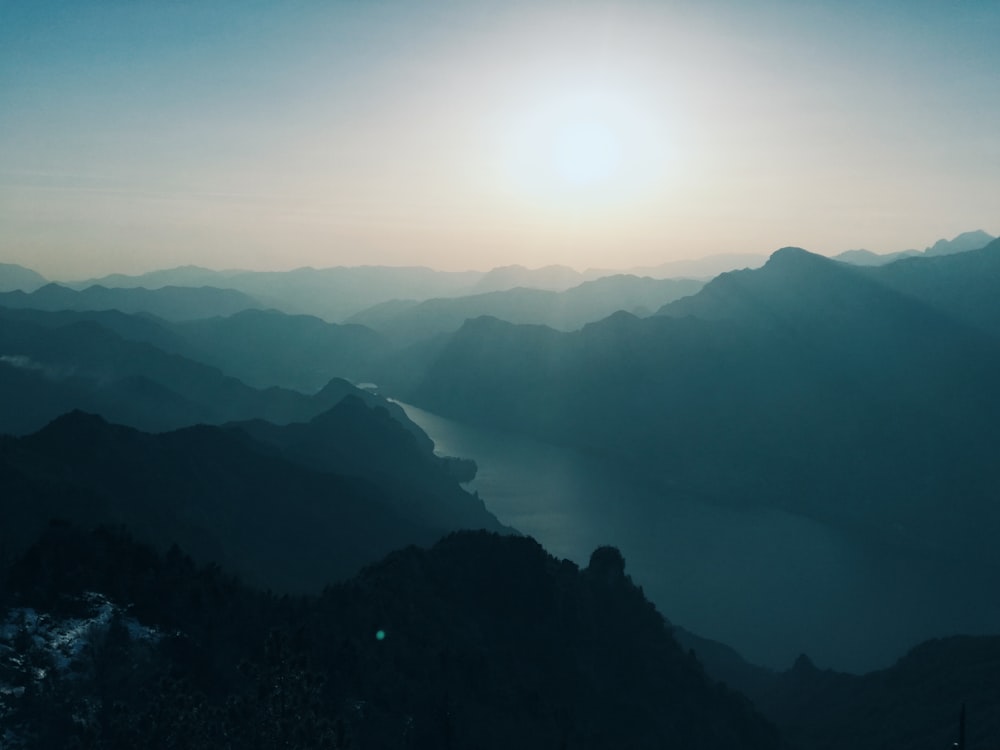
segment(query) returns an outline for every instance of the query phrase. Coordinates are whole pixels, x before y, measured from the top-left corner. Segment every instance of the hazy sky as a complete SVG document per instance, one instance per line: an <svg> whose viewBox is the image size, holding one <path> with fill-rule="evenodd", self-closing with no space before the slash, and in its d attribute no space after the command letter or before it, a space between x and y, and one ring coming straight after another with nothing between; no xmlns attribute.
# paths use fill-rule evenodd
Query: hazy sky
<svg viewBox="0 0 1000 750"><path fill-rule="evenodd" d="M508 264L625 267L722 252L767 252L789 243L828 254L862 246L882 252L925 246L969 229L1000 233L1000 0L824 0L605 2L382 0L0 0L0 260L27 265L57 279L194 264L212 267L275 268L372 263L462 269Z"/></svg>

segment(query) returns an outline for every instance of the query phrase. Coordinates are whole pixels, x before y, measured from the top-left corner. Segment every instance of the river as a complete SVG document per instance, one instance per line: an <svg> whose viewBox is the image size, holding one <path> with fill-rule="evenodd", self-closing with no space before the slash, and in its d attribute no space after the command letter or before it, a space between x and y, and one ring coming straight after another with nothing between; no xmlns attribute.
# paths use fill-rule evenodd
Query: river
<svg viewBox="0 0 1000 750"><path fill-rule="evenodd" d="M887 665L921 639L961 632L984 632L1000 629L1000 608L958 596L954 602L929 607L926 586L947 597L949 571L892 553L875 551L851 539L842 532L810 519L769 508L742 510L658 495L634 485L615 471L568 449L521 436L471 427L401 402L408 416L430 435L439 454L473 458L480 468L474 481L465 486L476 491L499 520L538 540L551 554L585 566L593 549L602 544L616 545L626 557L627 571L671 622L732 646L753 663L786 669L800 653L806 653L820 666L860 672Z"/></svg>

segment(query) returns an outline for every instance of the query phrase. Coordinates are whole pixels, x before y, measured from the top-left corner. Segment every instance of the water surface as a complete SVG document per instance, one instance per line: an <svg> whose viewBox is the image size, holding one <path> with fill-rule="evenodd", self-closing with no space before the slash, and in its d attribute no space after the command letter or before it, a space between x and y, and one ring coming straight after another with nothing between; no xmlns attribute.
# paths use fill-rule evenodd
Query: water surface
<svg viewBox="0 0 1000 750"><path fill-rule="evenodd" d="M861 672L888 665L915 643L930 637L964 633L1000 632L1000 607L989 589L981 599L953 586L952 576L973 584L968 573L857 542L839 530L810 519L769 508L742 510L657 494L633 484L617 471L568 449L514 434L477 428L401 403L407 414L433 438L438 454L475 458L480 470L468 487L480 494L489 509L504 523L536 538L550 553L585 566L594 548L605 543L617 546L626 557L627 571L669 620L703 636L726 642L757 663L786 669L800 653L807 653L820 666Z"/></svg>

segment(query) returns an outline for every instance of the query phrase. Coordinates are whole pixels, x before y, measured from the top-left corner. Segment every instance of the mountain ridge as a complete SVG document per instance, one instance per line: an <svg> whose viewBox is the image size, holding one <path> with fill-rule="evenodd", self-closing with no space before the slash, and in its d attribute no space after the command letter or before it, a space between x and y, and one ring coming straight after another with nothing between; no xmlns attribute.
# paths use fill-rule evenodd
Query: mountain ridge
<svg viewBox="0 0 1000 750"><path fill-rule="evenodd" d="M8 551L21 549L26 538L41 530L52 517L86 525L124 524L140 537L162 549L179 542L201 561L223 564L258 584L286 591L318 591L323 585L346 576L389 551L412 543L429 543L446 532L466 527L504 530L497 520L452 480L453 493L444 498L449 478L441 471L418 497L409 497L401 487L389 485L369 466L355 465L350 475L314 469L284 457L272 446L239 429L197 425L155 435L108 422L99 416L76 411L60 416L35 433L18 438L0 436L0 481L6 500L0 509L4 517L2 547ZM386 434L386 419L394 433L408 435L400 425L356 402L352 427L363 430L366 418L376 424L376 436ZM371 449L387 452L382 460L391 466L399 446L378 438ZM419 479L421 467L434 468L429 462L409 465L411 474ZM460 512L464 503L472 512ZM349 433L336 438L349 441Z"/></svg>

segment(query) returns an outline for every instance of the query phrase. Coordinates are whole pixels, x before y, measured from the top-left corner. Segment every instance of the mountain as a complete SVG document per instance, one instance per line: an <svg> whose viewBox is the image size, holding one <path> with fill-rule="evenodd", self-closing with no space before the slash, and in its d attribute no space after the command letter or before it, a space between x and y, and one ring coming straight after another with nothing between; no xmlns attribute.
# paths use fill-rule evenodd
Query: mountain
<svg viewBox="0 0 1000 750"><path fill-rule="evenodd" d="M34 746L73 746L89 736L96 747L132 746L138 736L147 747L483 748L630 748L693 747L708 750L777 750L785 747L777 731L739 694L710 682L697 661L678 647L661 617L624 572L622 556L613 547L596 549L586 569L551 557L534 540L469 532L450 535L428 549L401 549L317 597L276 598L244 587L212 569L196 567L177 550L163 556L105 529L92 534L55 527L9 568L7 578L18 605L13 616L40 617L35 639L12 636L0 651L0 668L28 689L0 691L11 738L35 738ZM74 661L42 649L59 635L64 648L73 648L81 622L89 623L91 649ZM32 663L49 658L50 670L32 670Z"/></svg>
<svg viewBox="0 0 1000 750"><path fill-rule="evenodd" d="M939 256L965 252L982 248L996 238L981 230L977 230L963 233L950 240L941 239L923 251L926 256Z"/></svg>
<svg viewBox="0 0 1000 750"><path fill-rule="evenodd" d="M233 290L210 287L166 287L152 290L143 288L121 289L93 286L78 291L56 284L48 284L28 294L19 291L0 293L0 306L11 308L26 308L49 311L76 310L117 310L128 313L143 312L170 320L186 320L223 315L230 315L243 310L261 307L261 303L247 295Z"/></svg>
<svg viewBox="0 0 1000 750"><path fill-rule="evenodd" d="M620 460L632 471L655 474L732 502L765 476L792 497L817 495L807 478L820 470L835 486L864 477L884 488L897 485L896 471L922 455L941 463L945 454L916 438L914 433L962 436L943 451L951 455L962 443L970 456L984 457L977 441L994 430L983 401L1000 366L997 344L925 306L864 277L857 269L795 249L779 250L762 270L723 273L696 294L669 304L656 319L643 320L621 313L570 334L485 319L470 321L456 333L415 391L402 397L446 415L558 440ZM886 455L873 465L867 453L874 441ZM862 473L845 476L843 460ZM929 394L954 393L946 403ZM721 422L728 426L722 436L712 426ZM721 461L728 469L721 473L713 465Z"/></svg>
<svg viewBox="0 0 1000 750"><path fill-rule="evenodd" d="M208 271L194 267L186 267L136 276L118 275L71 284L80 288L96 284L125 288L147 286L199 284L215 286L237 291L260 301L252 307L274 308L290 314L312 315L330 322L338 322L374 304L399 298L416 297L422 299L464 293L484 275L480 272L443 272L421 267L360 266L318 269L307 268L278 272L231 271Z"/></svg>
<svg viewBox="0 0 1000 750"><path fill-rule="evenodd" d="M695 293L702 288L703 282L689 278L654 278L629 274L616 274L586 282L561 294L569 321L555 327L570 330L609 316L615 312L623 310L641 317L653 313L663 304ZM547 321L530 321L547 324Z"/></svg>
<svg viewBox="0 0 1000 750"><path fill-rule="evenodd" d="M316 269L304 268L284 272L214 271L190 266L133 276L117 274L101 278L69 283L64 286L81 290L94 286L123 289L144 287L153 290L169 287L207 286L241 292L257 302L247 308L273 308L289 314L311 315L330 322L342 322L369 308L396 300L424 301L433 299L477 295L520 288L563 291L619 272L591 270L580 272L566 266L550 266L534 269L515 265L495 268L490 271L443 272L421 267L358 266ZM755 256L732 255L707 259L705 263L694 261L667 264L649 269L632 271L631 275L666 277L708 277L721 270L759 264ZM204 314L187 317L210 317Z"/></svg>
<svg viewBox="0 0 1000 750"><path fill-rule="evenodd" d="M825 316L866 315L876 321L882 316L874 306L865 312L856 308L857 300L849 302L844 296L821 288L827 283L867 289L874 302L874 296L895 297L896 323L901 324L906 317L937 313L992 335L1000 335L1000 302L994 290L1000 281L1000 239L979 248L945 255L908 257L882 266L862 268L807 253L802 249L786 248L778 251L769 262L766 275L747 271L724 274L706 286L701 294L670 304L660 312L676 317L690 314L697 317L734 319L762 314L780 307L780 314L788 319L800 314ZM809 262L817 269L826 268L826 275L796 274L792 261L797 257L802 268ZM828 309L813 309L821 300L829 303ZM733 309L723 310L722 305L729 305Z"/></svg>
<svg viewBox="0 0 1000 750"><path fill-rule="evenodd" d="M57 325L54 319L39 323L38 316L0 309L0 405L0 432L20 434L38 429L48 421L70 409L84 409L125 424L152 431L168 430L199 422L215 423L260 418L280 423L307 420L334 405L344 394L338 389L324 389L311 396L281 388L255 389L215 368L145 343L126 339L93 320L78 320L57 314L56 319L75 320L67 325ZM125 326L120 315L107 317Z"/></svg>
<svg viewBox="0 0 1000 750"><path fill-rule="evenodd" d="M1000 238L980 248L949 255L925 256L906 259L868 272L871 279L908 297L918 300L955 319L973 326L993 336L1000 336L1000 295L996 294L1000 278Z"/></svg>
<svg viewBox="0 0 1000 750"><path fill-rule="evenodd" d="M774 722L793 746L802 750L843 747L877 750L886 747L905 747L923 750L952 746L959 735L960 715L964 707L967 718L967 747L989 747L1000 734L1000 722L994 709L1000 699L1000 636L956 636L934 639L916 645L890 667L860 675L818 668L803 654L790 669L779 672L748 665L727 647L675 630L675 635L683 646L693 648L711 676L751 697L756 708Z"/></svg>
<svg viewBox="0 0 1000 750"><path fill-rule="evenodd" d="M471 479L475 472L475 463L439 457L434 454L433 445L425 436L420 441L383 407L372 408L355 396L345 396L336 406L308 422L280 426L259 420L227 425L249 435L259 442L275 447L284 458L318 471L346 476L365 476L391 497L400 499L403 504L396 510L424 524L438 528L497 528L496 519L486 511L481 500L472 497L458 486L456 478Z"/></svg>
<svg viewBox="0 0 1000 750"><path fill-rule="evenodd" d="M219 368L255 387L279 386L309 392L320 390L333 376L363 382L388 353L389 345L380 334L360 325L340 325L328 323L314 316L289 315L273 310L247 310L230 316L178 323L173 329L190 347L189 352L198 360Z"/></svg>
<svg viewBox="0 0 1000 750"><path fill-rule="evenodd" d="M834 259L860 266L882 266L906 258L940 256L966 252L984 247L995 238L982 230L968 231L955 237L951 240L940 239L933 245L926 248L922 251L912 250L883 254L879 254L866 250L850 250L835 256Z"/></svg>
<svg viewBox="0 0 1000 750"><path fill-rule="evenodd" d="M659 315L726 321L749 326L808 355L831 372L842 370L868 389L876 385L890 390L897 400L911 395L914 410L929 393L945 392L969 376L974 382L969 386L984 390L996 361L996 346L979 332L928 304L927 295L906 294L884 282L896 273L889 267L863 270L792 247L776 251L762 270L724 273L705 286L698 294L673 302L661 309ZM956 401L946 407L953 418L959 405ZM918 259L900 261L905 269Z"/></svg>
<svg viewBox="0 0 1000 750"><path fill-rule="evenodd" d="M657 279L618 275L587 282L561 292L539 289L518 288L468 296L427 300L419 303L396 301L375 306L352 317L349 321L379 330L395 342L412 343L444 333L454 332L468 319L487 315L515 323L539 324L562 330L574 330L622 309L647 316L665 303L700 290L702 282L683 279Z"/></svg>
<svg viewBox="0 0 1000 750"><path fill-rule="evenodd" d="M15 291L30 293L41 287L45 286L48 282L43 276L32 270L16 264L0 263L0 293Z"/></svg>
<svg viewBox="0 0 1000 750"><path fill-rule="evenodd" d="M71 411L30 436L0 438L0 482L4 495L1 549L17 550L53 517L85 525L122 524L163 550L176 541L203 562L218 562L259 585L286 591L315 591L406 543L429 543L445 532L461 528L503 529L478 499L463 492L429 456L417 460L417 442L385 413L372 410L355 400L328 414L326 422L339 422L341 430L326 429L326 447L341 445L350 452L355 435L366 435L367 464L355 463L344 472L311 469L250 438L246 432L202 425L156 435L109 423L96 416ZM420 493L385 481L378 469L398 465L413 478Z"/></svg>
<svg viewBox="0 0 1000 750"><path fill-rule="evenodd" d="M519 264L493 268L479 279L471 290L474 293L482 293L507 290L520 287L532 289L542 289L554 291L563 291L578 285L587 280L587 276L569 267L557 265L551 265L531 270Z"/></svg>
<svg viewBox="0 0 1000 750"><path fill-rule="evenodd" d="M887 264L901 259L920 255L919 251L911 250L882 254L875 253L871 251L863 249L857 249L855 250L850 250L831 257L835 260L859 266L878 266Z"/></svg>
<svg viewBox="0 0 1000 750"><path fill-rule="evenodd" d="M183 337L174 331L174 323L147 313L125 313L118 310L89 310L83 311L69 310L49 311L30 308L13 308L0 306L0 318L50 328L58 328L81 323L94 324L129 341L148 343L167 352L187 355L194 350Z"/></svg>
<svg viewBox="0 0 1000 750"><path fill-rule="evenodd" d="M390 345L380 334L360 326L331 324L314 317L290 315L273 310L246 310L230 316L188 321L171 322L148 314L127 314L116 311L70 311L50 312L27 309L0 309L2 318L56 328L76 323L96 324L128 341L150 344L160 350L211 366L256 388L278 387L313 393L321 389L334 377L363 381L371 378L390 351Z"/></svg>
<svg viewBox="0 0 1000 750"><path fill-rule="evenodd" d="M747 268L758 268L767 260L767 256L747 253L712 254L703 258L671 261L657 265L632 268L628 270L628 274L658 278L708 279L728 271ZM613 272L601 272L590 269L587 274L609 275Z"/></svg>
<svg viewBox="0 0 1000 750"><path fill-rule="evenodd" d="M80 290L96 285L111 288L144 288L153 290L169 286L190 287L212 286L226 288L225 279L244 272L239 270L219 271L191 265L169 269L162 269L135 275L130 275L117 273L98 278L73 282L65 281L62 285L75 289Z"/></svg>
<svg viewBox="0 0 1000 750"><path fill-rule="evenodd" d="M784 538L795 518L816 532L843 570L816 612L802 618L794 637L823 646L824 661L861 667L883 664L916 641L960 630L981 633L1000 628L1000 611L983 600L981 591L1000 584L998 484L991 447L1000 439L1000 345L995 338L873 278L868 271L789 247L775 253L763 268L722 274L694 295L672 302L650 319L620 313L571 333L483 318L466 322L427 364L422 380L398 395L403 401L473 426L524 434L582 452L587 460L608 463L623 480L650 488L653 495L623 509L626 499L609 497L609 511L648 554L647 569L656 569L652 543L645 543L672 503L739 510L774 537L765 553L794 546ZM788 578L755 581L755 598L792 602L821 584L798 579L790 558ZM704 539L712 548L711 571L739 571L752 551ZM647 584L661 604L669 599L672 579L666 548L659 553L662 573ZM871 600L873 611L842 618L859 600ZM731 615L713 609L716 627ZM877 597L874 580L887 580ZM773 638L784 628L776 621Z"/></svg>

